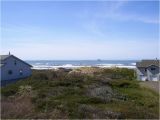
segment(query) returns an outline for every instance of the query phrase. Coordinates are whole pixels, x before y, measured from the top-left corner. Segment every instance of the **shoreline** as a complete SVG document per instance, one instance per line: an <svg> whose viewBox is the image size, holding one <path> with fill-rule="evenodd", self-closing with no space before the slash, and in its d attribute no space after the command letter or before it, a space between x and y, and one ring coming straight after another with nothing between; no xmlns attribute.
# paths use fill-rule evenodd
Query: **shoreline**
<svg viewBox="0 0 160 120"><path fill-rule="evenodd" d="M67 69L71 69L86 68L91 68L95 67L100 68L120 68L135 69L136 67L137 66L133 66L121 65L110 65L100 66L102 65L96 66L75 66L71 65L59 66L48 66L42 65L44 66L33 66L33 68L31 69L36 70L55 70L61 68Z"/></svg>

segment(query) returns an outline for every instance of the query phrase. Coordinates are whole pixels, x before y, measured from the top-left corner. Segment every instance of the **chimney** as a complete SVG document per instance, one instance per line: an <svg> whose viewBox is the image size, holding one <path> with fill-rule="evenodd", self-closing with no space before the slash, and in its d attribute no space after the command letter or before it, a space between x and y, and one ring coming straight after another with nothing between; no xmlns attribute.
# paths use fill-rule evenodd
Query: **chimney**
<svg viewBox="0 0 160 120"><path fill-rule="evenodd" d="M10 56L10 52L9 50L9 54Z"/></svg>

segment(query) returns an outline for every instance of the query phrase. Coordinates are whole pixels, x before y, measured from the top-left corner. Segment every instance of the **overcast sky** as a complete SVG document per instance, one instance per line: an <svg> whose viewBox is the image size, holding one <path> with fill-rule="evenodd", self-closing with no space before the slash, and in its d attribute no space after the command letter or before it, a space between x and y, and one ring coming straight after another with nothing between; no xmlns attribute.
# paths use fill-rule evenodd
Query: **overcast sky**
<svg viewBox="0 0 160 120"><path fill-rule="evenodd" d="M159 5L158 1L150 2L135 2L123 1L112 2L108 1L104 2L79 2L73 1L67 2L61 1L59 2L50 0L46 2L42 1L26 1L20 2L12 0L13 1L5 1L1 2L1 28L2 32L1 47L1 54L8 54L9 51L16 56L26 60L51 59L55 60L90 59L113 59L117 60L124 59L153 59L158 57L160 51L158 47L160 46L159 37L159 33L158 29L159 23Z"/></svg>

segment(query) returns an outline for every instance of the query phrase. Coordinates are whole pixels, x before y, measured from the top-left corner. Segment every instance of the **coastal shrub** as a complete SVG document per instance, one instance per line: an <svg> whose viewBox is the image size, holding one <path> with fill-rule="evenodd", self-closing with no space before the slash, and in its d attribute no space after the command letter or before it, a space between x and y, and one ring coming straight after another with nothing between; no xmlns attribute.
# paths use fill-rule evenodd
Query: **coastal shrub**
<svg viewBox="0 0 160 120"><path fill-rule="evenodd" d="M25 86L20 86L18 92L18 94L23 95L21 96L27 95L31 95L32 93L32 87L28 85L23 85Z"/></svg>
<svg viewBox="0 0 160 120"><path fill-rule="evenodd" d="M18 95L14 97L5 98L7 97L2 97L1 100L1 118L6 119L32 119L35 113L34 112L34 105L31 103L30 98L31 97L25 96L18 96Z"/></svg>
<svg viewBox="0 0 160 120"><path fill-rule="evenodd" d="M102 99L98 97L92 97L84 96L86 97L79 102L79 103L86 104L101 104L99 103L103 104L106 102Z"/></svg>
<svg viewBox="0 0 160 120"><path fill-rule="evenodd" d="M60 101L56 102L56 100L55 99L51 99L55 97L56 96L51 96L51 94L47 92L49 92L49 90L44 90L39 92L38 93L36 96L32 97L32 102L35 106L35 110L38 112L44 112L42 113L46 112L45 113L53 110L58 106Z"/></svg>
<svg viewBox="0 0 160 120"><path fill-rule="evenodd" d="M59 73L57 72L59 71L47 70L33 70L33 73L31 77L30 78L30 79L39 80L52 80L57 78Z"/></svg>
<svg viewBox="0 0 160 120"><path fill-rule="evenodd" d="M113 81L109 81L109 85L111 85L113 87L128 88L135 88L139 87L138 81L124 80L111 80Z"/></svg>
<svg viewBox="0 0 160 120"><path fill-rule="evenodd" d="M83 68L79 68L78 71L84 74L91 75L97 74L102 72L104 70L102 68L94 67L81 67Z"/></svg>
<svg viewBox="0 0 160 120"><path fill-rule="evenodd" d="M97 107L85 104L83 104L78 107L78 111L81 115L82 118L86 119L90 118L88 119L118 119L122 118L122 116L120 112L115 112L111 110L106 110L98 108Z"/></svg>
<svg viewBox="0 0 160 120"><path fill-rule="evenodd" d="M135 78L135 71L131 69L123 68L114 68L110 69L106 68L105 70L104 68L103 74L107 74L105 75L112 79L121 79L134 80Z"/></svg>
<svg viewBox="0 0 160 120"><path fill-rule="evenodd" d="M94 72L90 75L85 73L80 73L81 69L77 73L73 73L64 71L40 70L33 70L32 76L26 79L21 80L15 83L2 88L1 89L3 99L2 100L3 107L2 118L10 118L21 119L25 118L32 119L80 119L117 119L124 118L122 119L137 118L142 118L146 119L149 118L153 118L158 119L159 115L158 106L159 95L152 91L146 88L142 88L139 86L139 82L129 77L133 77L133 71L124 69L117 68L107 69L97 69L102 72L95 72L97 68L93 68L90 72ZM127 74L123 73L127 70ZM31 92L31 96L27 94ZM117 75L114 80L114 75ZM85 69L86 73L88 68ZM16 107L19 110L15 110Z"/></svg>
<svg viewBox="0 0 160 120"><path fill-rule="evenodd" d="M48 80L48 78L47 74L44 73L44 72L41 72L37 73L37 74L32 76L32 79L37 80Z"/></svg>
<svg viewBox="0 0 160 120"><path fill-rule="evenodd" d="M54 80L54 79L58 78L58 76L56 72L57 71L49 71L47 75L48 75L48 79L50 80Z"/></svg>
<svg viewBox="0 0 160 120"><path fill-rule="evenodd" d="M72 86L83 87L84 82L87 78L88 79L86 75L74 76L76 75L67 74L69 75L64 76L64 77L54 81L54 85L52 86L66 86L67 87Z"/></svg>
<svg viewBox="0 0 160 120"><path fill-rule="evenodd" d="M1 94L4 96L10 96L16 94L18 92L18 88L17 84L12 84L5 87L2 87L1 90Z"/></svg>
<svg viewBox="0 0 160 120"><path fill-rule="evenodd" d="M106 86L100 86L98 87L88 88L87 96L89 96L101 99L103 102L104 100L104 104L106 102L110 102L112 100L114 92L113 94L113 92L111 88L112 87Z"/></svg>

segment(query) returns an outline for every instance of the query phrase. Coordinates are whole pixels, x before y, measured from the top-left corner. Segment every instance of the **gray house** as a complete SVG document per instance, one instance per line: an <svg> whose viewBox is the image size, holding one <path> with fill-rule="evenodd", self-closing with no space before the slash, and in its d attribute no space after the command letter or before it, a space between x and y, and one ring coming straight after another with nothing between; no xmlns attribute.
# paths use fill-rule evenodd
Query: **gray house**
<svg viewBox="0 0 160 120"><path fill-rule="evenodd" d="M0 55L0 80L3 81L14 80L24 78L30 76L32 72L31 69L32 66L18 58L13 55L9 55L11 54L7 55Z"/></svg>
<svg viewBox="0 0 160 120"><path fill-rule="evenodd" d="M147 81L145 80L152 81L156 81L160 80L160 60L142 60L141 62L137 62L136 64L137 70L136 68L137 78L138 80Z"/></svg>

